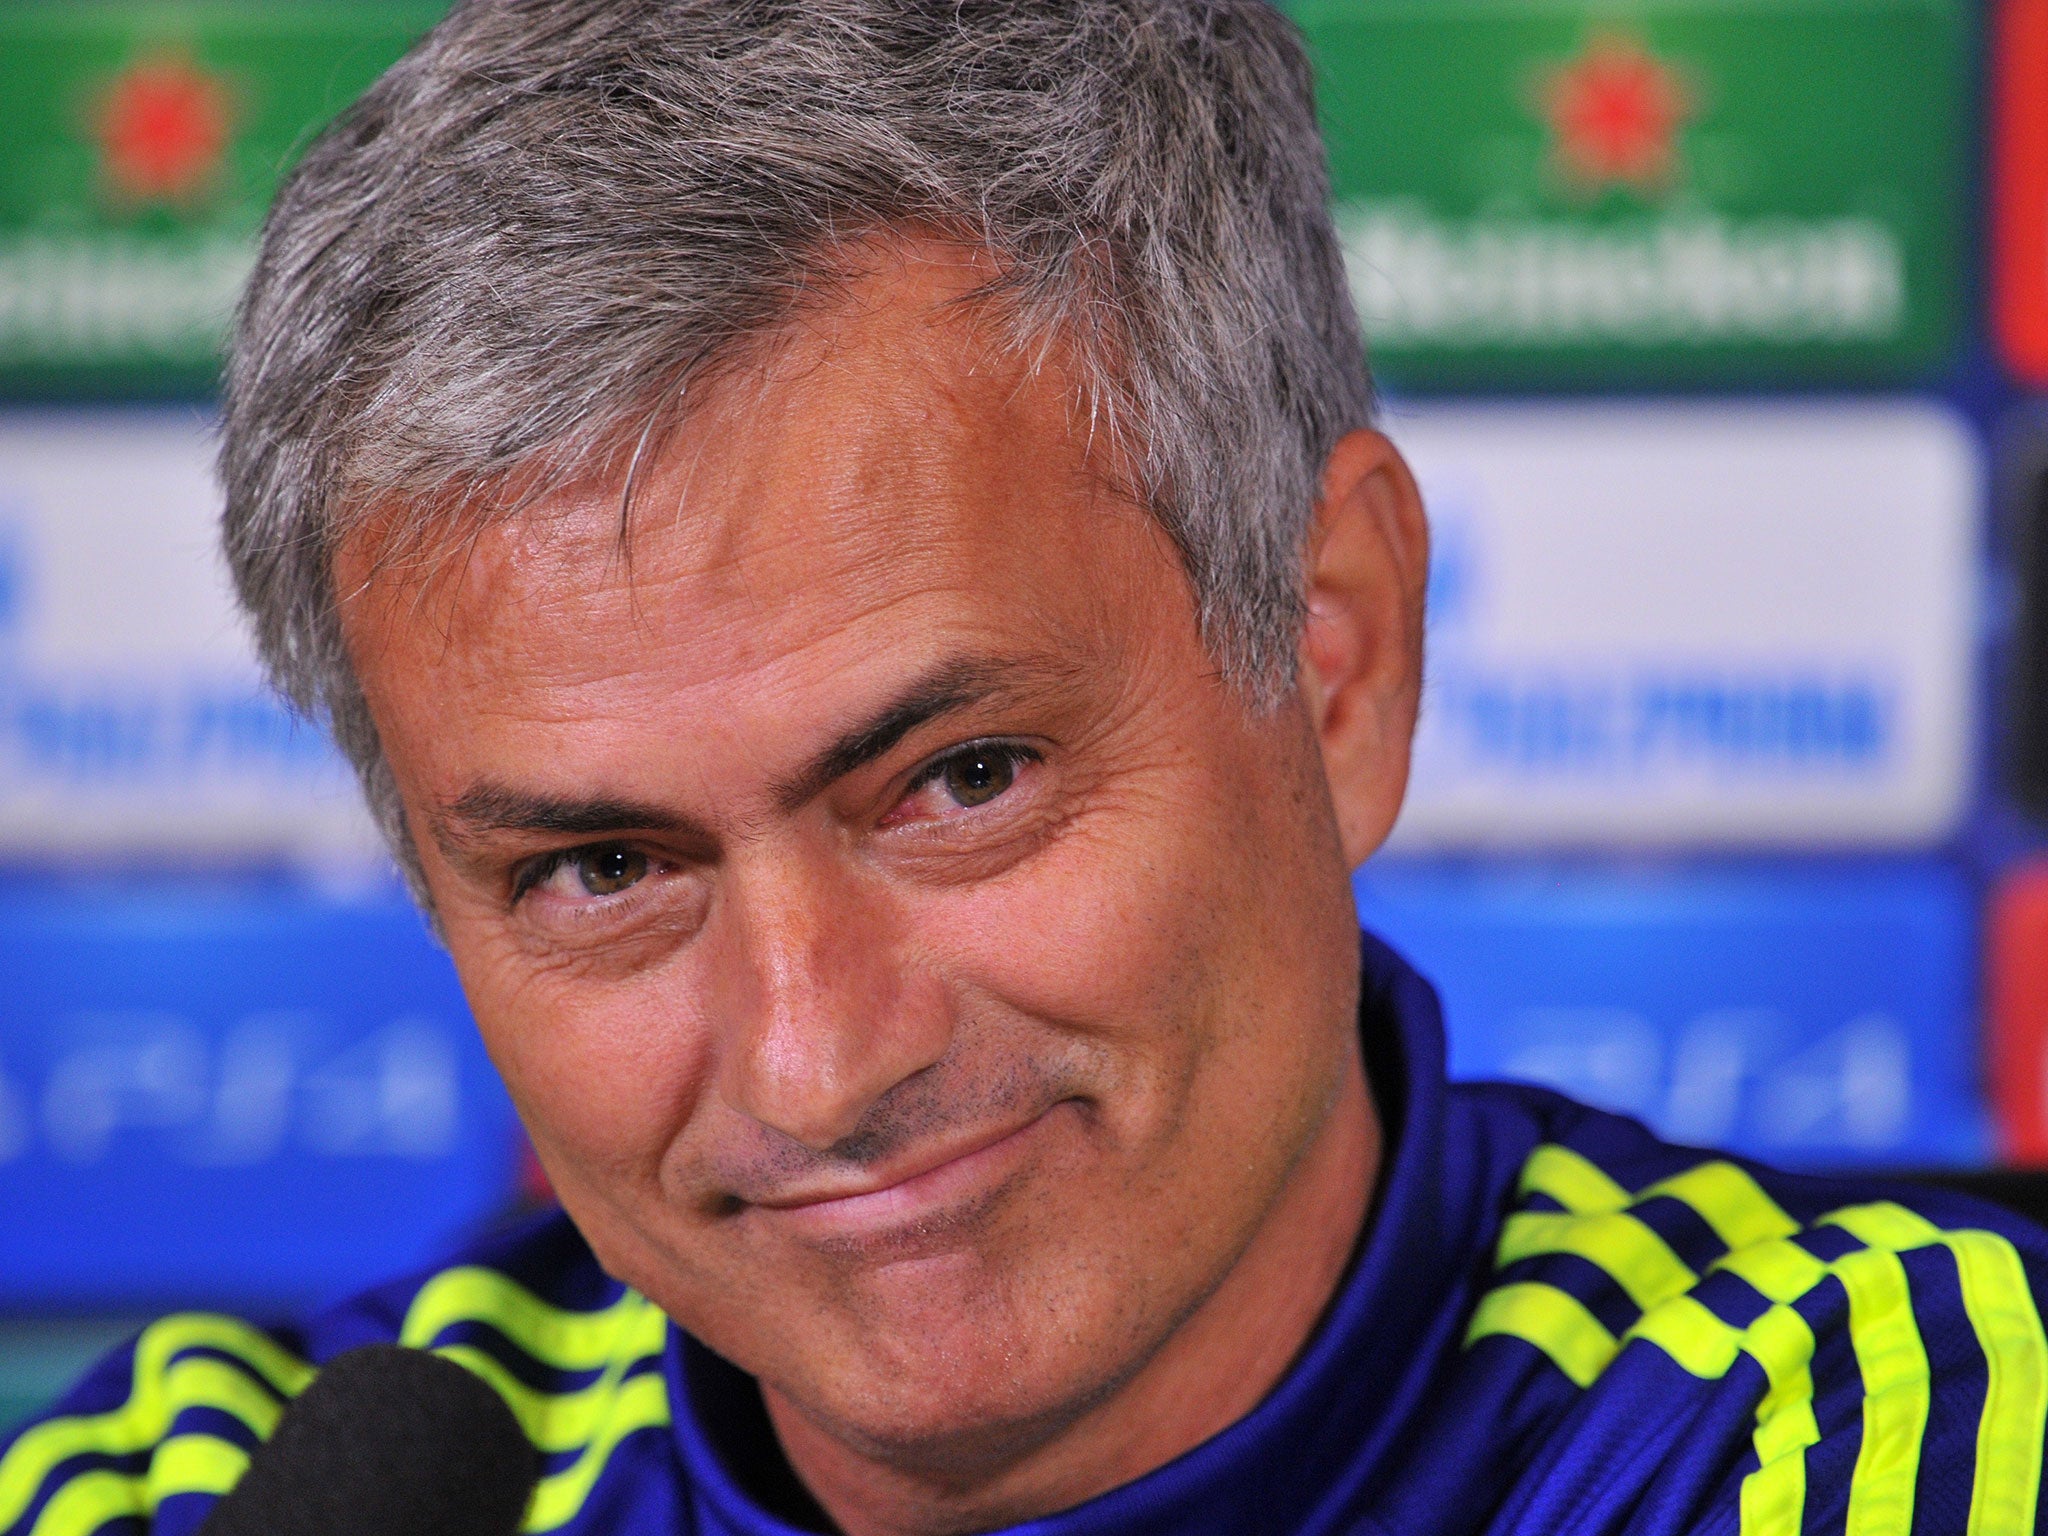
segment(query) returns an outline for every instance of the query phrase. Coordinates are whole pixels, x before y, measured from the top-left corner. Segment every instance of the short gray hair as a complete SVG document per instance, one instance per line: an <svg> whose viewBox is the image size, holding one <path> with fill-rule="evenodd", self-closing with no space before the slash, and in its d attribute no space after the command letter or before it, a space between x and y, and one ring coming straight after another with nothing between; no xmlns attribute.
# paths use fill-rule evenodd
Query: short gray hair
<svg viewBox="0 0 2048 1536"><path fill-rule="evenodd" d="M314 142L273 204L226 364L221 457L227 559L273 680L300 710L328 720L395 852L419 880L395 788L341 634L332 555L360 518L396 509L415 535L463 514L517 512L549 488L628 472L692 387L735 360L835 277L834 253L901 231L937 230L987 253L1019 339L1063 345L1096 419L1124 446L1132 486L1173 538L1188 571L1205 640L1232 683L1269 704L1291 683L1303 610L1303 552L1324 460L1340 435L1371 420L1372 389L1333 225L1308 63L1292 24L1258 0L467 0Z"/></svg>

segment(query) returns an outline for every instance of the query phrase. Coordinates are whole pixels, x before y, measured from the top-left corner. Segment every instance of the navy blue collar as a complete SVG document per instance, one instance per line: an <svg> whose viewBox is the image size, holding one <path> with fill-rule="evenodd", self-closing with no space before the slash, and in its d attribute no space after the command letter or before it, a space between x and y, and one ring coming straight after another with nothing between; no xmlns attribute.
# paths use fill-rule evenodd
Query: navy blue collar
<svg viewBox="0 0 2048 1536"><path fill-rule="evenodd" d="M1467 1264L1461 1219L1446 1209L1444 1039L1439 1005L1431 987L1389 948L1366 934L1360 1023L1367 1064L1390 1150L1361 1252L1302 1356L1259 1407L1221 1433L1145 1477L1062 1513L1012 1529L1027 1536L1150 1536L1309 1529L1359 1503L1416 1412L1439 1364L1456 1346L1462 1308L1445 1306ZM804 1528L770 1513L741 1489L742 1464L778 1454L756 1440L769 1426L747 1378L672 1327L665 1366L679 1445L700 1521L719 1536L796 1536Z"/></svg>

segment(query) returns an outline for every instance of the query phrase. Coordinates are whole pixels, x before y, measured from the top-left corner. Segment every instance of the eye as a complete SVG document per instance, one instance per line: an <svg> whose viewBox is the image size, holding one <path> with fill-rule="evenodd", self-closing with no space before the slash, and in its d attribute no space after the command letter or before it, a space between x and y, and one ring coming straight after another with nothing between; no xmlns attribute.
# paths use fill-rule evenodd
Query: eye
<svg viewBox="0 0 2048 1536"><path fill-rule="evenodd" d="M636 884L647 874L648 861L645 855L633 849L615 846L607 846L578 852L569 862L582 888L593 896L613 895Z"/></svg>
<svg viewBox="0 0 2048 1536"><path fill-rule="evenodd" d="M1041 760L1039 754L1026 746L996 741L969 743L928 764L910 783L902 800L888 818L889 824L942 821L989 804L1011 791L1028 766Z"/></svg>
<svg viewBox="0 0 2048 1536"><path fill-rule="evenodd" d="M978 746L952 755L937 766L936 779L955 802L964 808L976 807L993 799L1011 787L1016 778L1019 753L1013 748Z"/></svg>
<svg viewBox="0 0 2048 1536"><path fill-rule="evenodd" d="M614 896L633 887L647 876L651 864L646 854L622 844L600 844L564 850L533 865L519 882L518 894L537 888L567 900Z"/></svg>

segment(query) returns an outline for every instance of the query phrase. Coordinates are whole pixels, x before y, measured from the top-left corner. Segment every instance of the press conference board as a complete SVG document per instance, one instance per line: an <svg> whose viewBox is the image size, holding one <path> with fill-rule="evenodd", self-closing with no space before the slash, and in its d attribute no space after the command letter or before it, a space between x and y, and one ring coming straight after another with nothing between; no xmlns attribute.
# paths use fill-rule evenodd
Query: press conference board
<svg viewBox="0 0 2048 1536"><path fill-rule="evenodd" d="M1340 230L1346 240L1354 291L1384 375L1405 388L1485 389L1710 382L1730 386L1912 379L1938 367L1959 339L1973 37L1960 0L1637 0L1624 7L1558 0L1295 0L1314 60Z"/></svg>
<svg viewBox="0 0 2048 1536"><path fill-rule="evenodd" d="M1828 401L1397 405L1384 425L1416 466L1434 529L1426 680L1409 795L1395 837L1396 847L1904 848L1937 844L1958 822L1970 788L1977 708L1981 467L1973 434L1946 407L1906 400Z"/></svg>
<svg viewBox="0 0 2048 1536"><path fill-rule="evenodd" d="M0 416L0 854L40 853L282 858L340 868L373 865L380 855L349 773L321 729L293 719L263 680L216 548L220 497L212 475L211 419L193 407L19 411Z"/></svg>

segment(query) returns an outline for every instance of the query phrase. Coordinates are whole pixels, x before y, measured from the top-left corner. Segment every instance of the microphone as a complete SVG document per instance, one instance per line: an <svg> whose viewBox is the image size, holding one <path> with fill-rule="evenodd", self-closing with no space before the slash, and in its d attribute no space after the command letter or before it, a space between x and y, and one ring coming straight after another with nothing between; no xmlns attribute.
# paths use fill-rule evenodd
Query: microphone
<svg viewBox="0 0 2048 1536"><path fill-rule="evenodd" d="M207 1517L198 1536L512 1536L517 1530L540 1472L540 1457L497 1392L468 1370L431 1352L375 1344L337 1355L284 1412L271 1439L254 1455L248 1472Z"/></svg>

